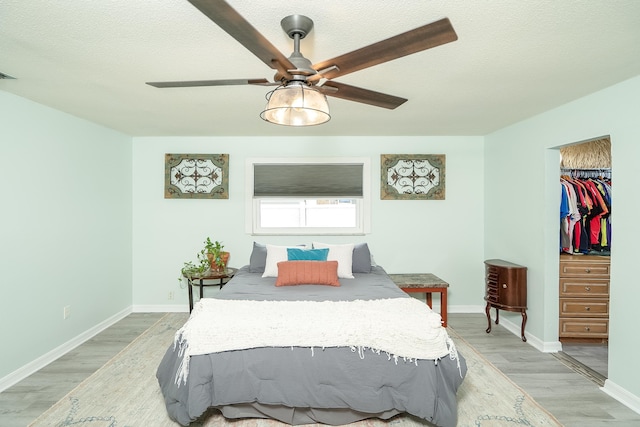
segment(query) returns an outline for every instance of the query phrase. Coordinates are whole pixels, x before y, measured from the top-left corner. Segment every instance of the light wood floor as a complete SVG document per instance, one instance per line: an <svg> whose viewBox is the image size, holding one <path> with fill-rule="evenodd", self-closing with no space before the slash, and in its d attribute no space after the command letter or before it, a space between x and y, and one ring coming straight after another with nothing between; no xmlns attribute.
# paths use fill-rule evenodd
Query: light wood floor
<svg viewBox="0 0 640 427"><path fill-rule="evenodd" d="M448 319L451 326L489 360L535 399L567 427L626 426L640 426L640 416L601 391L596 384L570 369L552 355L539 352L499 325L492 328L491 334L485 334L486 318L481 314L450 314ZM36 373L0 394L0 427L25 427L42 413L115 355L137 336L162 317L163 313L134 313Z"/></svg>
<svg viewBox="0 0 640 427"><path fill-rule="evenodd" d="M608 375L608 348L607 344L569 344L563 343L563 352L567 354L595 371L606 378Z"/></svg>
<svg viewBox="0 0 640 427"><path fill-rule="evenodd" d="M134 313L102 332L44 368L6 390L0 394L0 427L26 427L39 416L119 352L138 336L162 317L165 313Z"/></svg>
<svg viewBox="0 0 640 427"><path fill-rule="evenodd" d="M640 415L628 408L600 390L597 384L570 369L551 354L539 352L500 325L494 325L490 334L485 333L486 316L477 314L449 314L449 324L492 363L523 389L567 427L609 427L613 426L640 427ZM581 350L586 352L589 347L585 347Z"/></svg>

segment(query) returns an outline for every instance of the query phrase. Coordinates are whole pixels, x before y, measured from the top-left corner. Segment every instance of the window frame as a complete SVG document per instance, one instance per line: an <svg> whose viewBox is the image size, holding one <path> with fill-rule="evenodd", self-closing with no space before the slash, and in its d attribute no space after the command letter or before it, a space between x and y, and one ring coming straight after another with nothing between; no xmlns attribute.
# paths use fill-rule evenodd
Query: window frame
<svg viewBox="0 0 640 427"><path fill-rule="evenodd" d="M250 158L246 159L245 178L245 230L247 234L254 235L362 235L370 233L371 215L371 162L369 158L363 157L345 157L333 158L323 157L317 158L297 157L295 158ZM356 200L356 227L277 227L262 228L259 224L261 198L254 198L254 167L257 164L362 164L362 198L346 197L342 198ZM337 197L317 196L319 197L298 197L297 200L310 199L322 200L331 199L337 199Z"/></svg>

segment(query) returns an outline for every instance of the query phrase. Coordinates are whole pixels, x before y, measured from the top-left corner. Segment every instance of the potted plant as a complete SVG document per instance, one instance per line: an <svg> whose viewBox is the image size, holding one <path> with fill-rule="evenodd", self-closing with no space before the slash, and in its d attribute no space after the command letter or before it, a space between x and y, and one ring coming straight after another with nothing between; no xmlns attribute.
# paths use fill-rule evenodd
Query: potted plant
<svg viewBox="0 0 640 427"><path fill-rule="evenodd" d="M212 242L209 237L206 238L204 251L206 251L206 255L209 261L210 265L210 269L213 271L225 271L226 269L230 253L224 250L224 245L219 241Z"/></svg>

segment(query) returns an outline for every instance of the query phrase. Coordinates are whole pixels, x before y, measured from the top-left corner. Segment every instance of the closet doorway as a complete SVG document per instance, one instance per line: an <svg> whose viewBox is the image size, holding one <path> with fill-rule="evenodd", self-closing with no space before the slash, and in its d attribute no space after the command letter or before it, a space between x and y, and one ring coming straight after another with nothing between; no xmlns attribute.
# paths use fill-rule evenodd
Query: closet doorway
<svg viewBox="0 0 640 427"><path fill-rule="evenodd" d="M612 227L611 216L612 197L611 142L607 136L565 146L560 149L561 161L561 182L562 200L560 208L561 225L560 236L559 321L559 338L562 344L560 355L586 376L603 386L608 373L609 290L610 286L609 273L612 249L611 232Z"/></svg>

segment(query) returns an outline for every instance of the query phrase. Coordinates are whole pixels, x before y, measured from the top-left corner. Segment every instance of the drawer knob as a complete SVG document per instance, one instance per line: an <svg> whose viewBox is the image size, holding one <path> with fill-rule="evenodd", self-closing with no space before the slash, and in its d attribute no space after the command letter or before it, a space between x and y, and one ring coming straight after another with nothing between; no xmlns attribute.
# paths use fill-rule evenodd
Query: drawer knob
<svg viewBox="0 0 640 427"><path fill-rule="evenodd" d="M507 288L507 284L503 284L502 286L504 290L505 289Z"/></svg>
<svg viewBox="0 0 640 427"><path fill-rule="evenodd" d="M585 291L589 292L590 290L591 292L591 288L588 286L586 286L585 289Z"/></svg>
<svg viewBox="0 0 640 427"><path fill-rule="evenodd" d="M590 307L588 306L586 306L585 309L586 311L590 311Z"/></svg>
<svg viewBox="0 0 640 427"><path fill-rule="evenodd" d="M588 268L586 268L585 271L586 273L590 273L592 271Z"/></svg>
<svg viewBox="0 0 640 427"><path fill-rule="evenodd" d="M588 326L586 326L585 329L588 333L590 331L590 327Z"/></svg>

